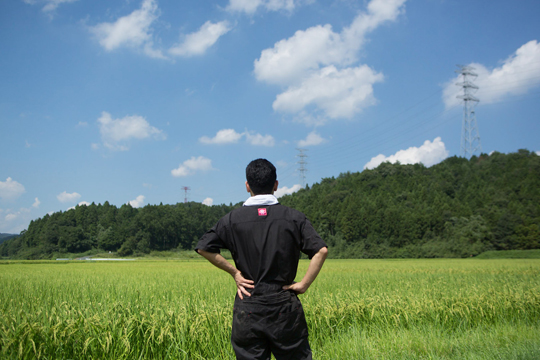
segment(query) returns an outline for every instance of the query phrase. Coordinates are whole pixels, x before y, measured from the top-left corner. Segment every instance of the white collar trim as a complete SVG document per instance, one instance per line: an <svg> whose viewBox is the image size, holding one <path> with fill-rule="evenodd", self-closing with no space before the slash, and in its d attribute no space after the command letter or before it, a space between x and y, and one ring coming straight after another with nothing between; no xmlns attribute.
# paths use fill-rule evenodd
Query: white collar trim
<svg viewBox="0 0 540 360"><path fill-rule="evenodd" d="M274 205L279 203L277 199L274 195L266 194L262 195L256 195L249 198L244 202L243 206L257 206Z"/></svg>

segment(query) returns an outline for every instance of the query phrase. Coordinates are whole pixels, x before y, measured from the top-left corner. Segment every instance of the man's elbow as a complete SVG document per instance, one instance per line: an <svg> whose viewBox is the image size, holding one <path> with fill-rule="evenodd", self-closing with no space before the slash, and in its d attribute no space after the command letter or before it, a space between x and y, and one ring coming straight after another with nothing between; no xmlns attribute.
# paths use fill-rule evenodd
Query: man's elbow
<svg viewBox="0 0 540 360"><path fill-rule="evenodd" d="M211 254L210 252L200 249L196 249L195 251L200 255L206 258Z"/></svg>
<svg viewBox="0 0 540 360"><path fill-rule="evenodd" d="M212 262L213 260L214 262L216 258L219 254L220 253L210 252L205 250L199 249L195 250L202 256L206 259Z"/></svg>
<svg viewBox="0 0 540 360"><path fill-rule="evenodd" d="M324 248L321 248L318 252L322 258L326 258L328 254L328 248L326 247L322 247Z"/></svg>

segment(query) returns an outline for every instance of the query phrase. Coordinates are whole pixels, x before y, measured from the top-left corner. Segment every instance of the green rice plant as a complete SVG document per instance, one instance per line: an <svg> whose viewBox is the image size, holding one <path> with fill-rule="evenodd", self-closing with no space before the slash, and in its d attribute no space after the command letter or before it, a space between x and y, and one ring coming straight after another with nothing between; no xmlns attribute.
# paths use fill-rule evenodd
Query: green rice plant
<svg viewBox="0 0 540 360"><path fill-rule="evenodd" d="M535 259L519 260L468 260L327 260L322 272L307 293L301 296L310 329L310 339L316 359L494 359L535 358L540 352L540 261ZM235 359L229 342L235 287L231 277L204 261L86 262L0 263L0 358L28 359ZM308 262L300 261L299 278L306 271Z"/></svg>

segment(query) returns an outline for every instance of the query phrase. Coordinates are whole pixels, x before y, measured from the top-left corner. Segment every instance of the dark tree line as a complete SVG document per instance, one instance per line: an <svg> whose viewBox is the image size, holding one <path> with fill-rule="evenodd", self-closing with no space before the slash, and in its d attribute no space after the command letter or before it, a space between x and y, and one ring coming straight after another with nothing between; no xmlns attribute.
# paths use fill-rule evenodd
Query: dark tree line
<svg viewBox="0 0 540 360"><path fill-rule="evenodd" d="M533 152L520 150L510 154L494 153L468 159L453 157L429 168L420 164L406 165L383 163L375 169L356 173L344 173L335 178L327 178L294 194L280 198L280 202L304 212L331 248L330 254L335 257L377 258L384 257L467 257L488 250L540 249L540 157ZM31 222L27 230L19 236L0 245L0 256L15 258L49 258L56 253L79 253L94 249L117 252L121 255L125 255L175 249L192 249L201 235L221 217L237 205L206 206L198 203L167 205L149 205L138 209L125 204L118 208L106 202L102 205L78 206L74 209L49 215Z"/></svg>
<svg viewBox="0 0 540 360"><path fill-rule="evenodd" d="M474 156L469 160L457 157L451 157L438 164L428 168L420 164L408 165L384 163L372 170L365 170L360 173L345 173L336 178L327 178L307 189L280 199L281 203L296 208L305 213L333 249L332 253L338 257L467 257L488 250L539 249L540 245L540 157L535 153L520 149L517 153Z"/></svg>
<svg viewBox="0 0 540 360"><path fill-rule="evenodd" d="M65 212L57 212L31 222L27 230L22 232L19 237L0 245L0 255L4 257L26 258L30 259L49 258L56 253L80 253L95 249L117 252L122 256L134 254L175 249L192 249L198 238L220 218L232 209L232 205L207 206L199 203L181 203L174 205L148 205L142 208L134 208L126 203L119 208L106 202L102 205L96 204L78 206Z"/></svg>

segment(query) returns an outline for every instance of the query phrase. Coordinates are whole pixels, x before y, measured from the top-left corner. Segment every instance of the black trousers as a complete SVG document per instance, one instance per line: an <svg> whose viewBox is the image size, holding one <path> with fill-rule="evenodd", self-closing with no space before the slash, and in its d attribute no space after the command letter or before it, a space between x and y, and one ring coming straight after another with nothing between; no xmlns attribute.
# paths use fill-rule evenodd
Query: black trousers
<svg viewBox="0 0 540 360"><path fill-rule="evenodd" d="M296 294L290 291L282 291L272 295L245 297L243 301L236 295L233 313L233 319L231 341L237 360L268 360L273 353L277 360L312 360L312 355L308 340L308 330L302 306Z"/></svg>

